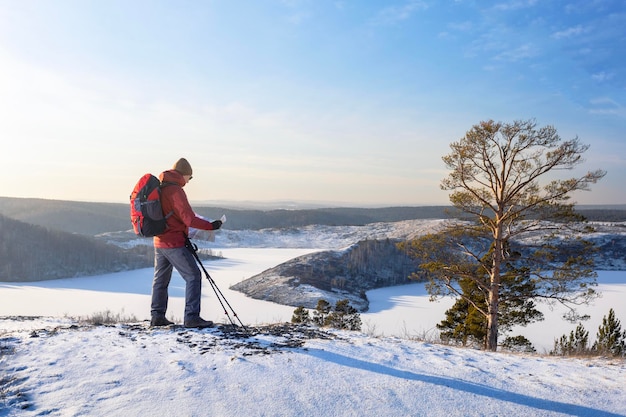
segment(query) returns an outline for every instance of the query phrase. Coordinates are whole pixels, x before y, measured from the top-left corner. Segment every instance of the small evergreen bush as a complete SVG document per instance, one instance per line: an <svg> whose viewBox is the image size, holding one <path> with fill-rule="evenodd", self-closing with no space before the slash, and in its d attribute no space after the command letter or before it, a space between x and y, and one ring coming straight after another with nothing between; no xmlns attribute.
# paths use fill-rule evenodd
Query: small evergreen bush
<svg viewBox="0 0 626 417"><path fill-rule="evenodd" d="M564 335L555 341L554 348L550 355L563 356L598 355L618 357L622 357L626 356L626 331L622 332L620 322L615 316L614 310L611 308L608 315L603 317L602 325L598 329L596 337L596 341L590 348L589 337L589 332L579 323L575 330L570 333L569 337Z"/></svg>
<svg viewBox="0 0 626 417"><path fill-rule="evenodd" d="M349 300L346 299L338 301L332 310L331 305L325 299L320 299L311 317L307 309L302 306L297 307L294 311L291 322L299 324L314 324L321 327L328 327L346 330L361 331L361 320L360 315L356 309L349 305Z"/></svg>

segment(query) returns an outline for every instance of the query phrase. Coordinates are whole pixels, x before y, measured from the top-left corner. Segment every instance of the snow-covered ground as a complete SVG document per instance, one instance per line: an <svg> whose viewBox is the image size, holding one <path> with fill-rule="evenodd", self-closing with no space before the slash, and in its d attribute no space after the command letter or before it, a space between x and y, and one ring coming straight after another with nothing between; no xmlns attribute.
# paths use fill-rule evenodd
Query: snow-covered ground
<svg viewBox="0 0 626 417"><path fill-rule="evenodd" d="M483 352L392 338L374 338L355 333L331 332L336 338L309 338L299 347L284 346L284 336L258 334L243 341L225 338L218 330L188 331L165 329L152 330L141 326L98 327L70 329L68 321L46 318L28 322L2 321L3 333L1 341L5 353L0 364L3 380L10 380L0 393L0 416L7 416L249 416L398 416L464 416L568 416L613 417L626 415L625 365L623 360L589 359L571 359Z"/></svg>
<svg viewBox="0 0 626 417"><path fill-rule="evenodd" d="M0 416L410 416L626 416L626 364L623 359L566 359L539 355L492 353L407 340L412 336L430 336L453 300L430 303L421 283L369 291L370 311L361 315L364 324L362 333L331 332L336 338L304 338L298 346L288 344L283 336L260 332L252 336L229 339L218 330L148 329L145 323L107 327L74 326L73 317L84 317L106 311L145 320L149 317L151 268L122 273L33 283L0 283ZM225 259L204 264L243 322L251 327L289 321L295 308L252 299L228 289L230 285L294 257L318 249L294 248L218 248ZM582 310L593 317L584 324L593 340L603 316L612 308L626 328L626 271L599 271L603 298ZM546 320L515 332L530 338L540 354L552 349L553 340L576 327L560 319L560 312L545 308ZM169 317L180 322L183 310L184 281L176 274L170 286ZM227 321L206 279L202 303L202 316L220 323ZM15 316L41 316L29 321Z"/></svg>

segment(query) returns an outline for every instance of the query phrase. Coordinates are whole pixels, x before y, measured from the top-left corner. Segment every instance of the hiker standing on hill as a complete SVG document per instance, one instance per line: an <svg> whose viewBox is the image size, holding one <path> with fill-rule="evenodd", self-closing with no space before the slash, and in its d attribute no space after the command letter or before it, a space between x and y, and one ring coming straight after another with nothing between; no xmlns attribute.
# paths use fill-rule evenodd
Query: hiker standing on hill
<svg viewBox="0 0 626 417"><path fill-rule="evenodd" d="M152 288L151 315L151 326L163 326L174 324L165 317L168 301L168 289L173 268L177 270L186 282L185 299L184 326L194 328L203 328L212 326L213 322L205 320L200 317L201 292L202 275L193 255L186 247L187 236L189 227L205 230L218 230L223 223L219 220L210 222L199 217L195 214L189 203L183 188L192 178L192 169L189 163L184 157L176 162L171 170L164 171L159 177L162 185L161 192L161 201L163 212L167 216L167 228L164 233L154 237L155 259L154 278Z"/></svg>

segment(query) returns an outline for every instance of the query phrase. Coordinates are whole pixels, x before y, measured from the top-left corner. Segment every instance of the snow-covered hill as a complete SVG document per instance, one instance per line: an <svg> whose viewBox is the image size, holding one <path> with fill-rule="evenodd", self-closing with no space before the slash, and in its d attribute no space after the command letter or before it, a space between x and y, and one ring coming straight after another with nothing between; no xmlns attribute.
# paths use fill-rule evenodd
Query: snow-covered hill
<svg viewBox="0 0 626 417"><path fill-rule="evenodd" d="M0 416L124 416L237 416L312 416L446 416L538 416L618 417L626 415L625 362L620 360L578 358L570 359L484 352L391 338L374 338L362 334L334 331L322 332L271 326L251 329L251 336L234 336L225 330L150 329L143 323L108 326L85 326L67 319L38 318L34 319L2 318L0 324Z"/></svg>
<svg viewBox="0 0 626 417"><path fill-rule="evenodd" d="M374 223L363 226L334 226L314 225L295 228L279 229L244 230L228 230L228 223L217 232L197 231L191 236L199 246L209 248L302 248L335 249L344 248L362 240L393 238L403 239L434 231L441 225L444 220L408 220L399 222L383 223ZM129 247L141 244L151 244L151 240L137 238L131 230L122 232L104 233L96 237L123 247Z"/></svg>

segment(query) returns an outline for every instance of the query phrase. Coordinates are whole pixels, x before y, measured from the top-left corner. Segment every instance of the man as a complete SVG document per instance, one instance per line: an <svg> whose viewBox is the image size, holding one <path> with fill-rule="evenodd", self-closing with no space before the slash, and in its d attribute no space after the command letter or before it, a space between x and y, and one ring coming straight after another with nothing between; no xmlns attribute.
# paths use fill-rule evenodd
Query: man
<svg viewBox="0 0 626 417"><path fill-rule="evenodd" d="M192 178L192 169L189 163L184 157L176 162L171 170L164 171L159 177L162 183L161 194L161 201L163 212L167 217L167 227L164 233L154 237L155 259L154 278L152 288L151 317L151 326L163 326L174 324L165 317L168 301L168 288L174 267L186 282L185 299L184 326L191 328L203 328L212 326L213 322L200 318L201 291L202 275L193 255L185 246L189 227L205 230L218 230L223 223L219 220L210 222L199 217L195 214L189 203L183 188Z"/></svg>

